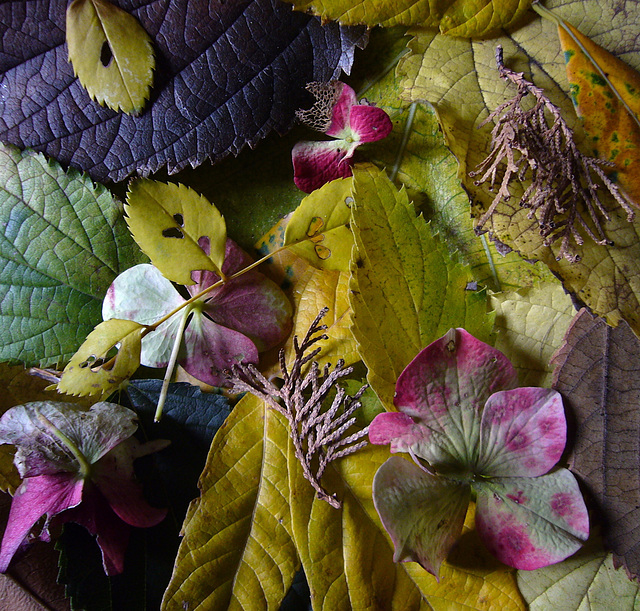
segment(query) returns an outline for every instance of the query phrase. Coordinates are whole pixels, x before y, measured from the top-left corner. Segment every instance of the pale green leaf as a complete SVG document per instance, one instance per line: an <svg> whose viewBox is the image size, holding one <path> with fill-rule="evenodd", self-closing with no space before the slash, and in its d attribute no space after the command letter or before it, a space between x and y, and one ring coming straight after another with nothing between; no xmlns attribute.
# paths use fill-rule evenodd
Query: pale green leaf
<svg viewBox="0 0 640 611"><path fill-rule="evenodd" d="M69 58L80 81L92 98L112 109L136 114L140 112L148 98L153 78L154 56L151 40L143 28L133 16L105 0L75 0L67 7L66 30Z"/></svg>
<svg viewBox="0 0 640 611"><path fill-rule="evenodd" d="M425 31L419 32L411 43L411 54L403 59L399 67L407 99L416 101L427 100L433 104L440 119L446 142L460 163L460 177L477 204L473 212L477 216L488 207L496 194L475 185L467 175L487 154L491 127L476 129L490 111L513 96L514 90L499 78L495 66L495 49L497 44L503 45L505 61L510 68L523 72L560 108L564 118L575 129L578 142L583 140L570 97L563 56L555 25L537 18L523 27L494 39L473 41L448 37ZM625 318L636 331L640 331L640 221L628 223L624 212L607 196L601 196L611 211L611 221L604 223L605 234L615 243L610 247L596 245L587 238L580 251L582 258L577 264L556 260L559 244L549 247L543 245L536 219L527 219L528 211L518 206L522 190L514 185L511 200L500 203L487 228L500 240L521 253L526 259L540 259L560 278L568 291L613 325ZM552 0L545 5L555 10L562 18L579 26L582 32L635 68L640 67L640 42L635 24L640 17L640 4L626 1L623 8L611 0L606 2L567 0Z"/></svg>
<svg viewBox="0 0 640 611"><path fill-rule="evenodd" d="M518 586L529 606L530 611L546 611L552 609L561 609L565 611L599 611L605 609L614 609L618 611L637 611L640 607L640 590L638 584L628 578L623 568L615 569L612 554L604 552L596 538L576 554L560 563L532 571L518 571Z"/></svg>
<svg viewBox="0 0 640 611"><path fill-rule="evenodd" d="M397 377L420 350L453 327L463 327L475 336L484 340L489 338L493 318L486 313L485 293L467 290L468 283L472 278L468 269L451 259L447 249L422 218L417 216L404 190L398 191L382 171L376 170L359 170L356 166L354 170L355 190L352 226L356 241L357 253L353 265L350 300L354 315L353 333L359 346L359 351L368 369L368 381L387 408L391 408Z"/></svg>
<svg viewBox="0 0 640 611"><path fill-rule="evenodd" d="M141 338L144 326L129 320L112 319L100 323L89 335L65 368L57 387L60 392L78 396L107 395L117 390L138 368L140 364Z"/></svg>
<svg viewBox="0 0 640 611"><path fill-rule="evenodd" d="M126 268L145 259L128 233L118 205L108 191L74 170L65 173L58 164L46 160L42 155L19 151L12 147L0 144L0 335L3 340L0 346L0 360L36 364L57 364L69 359L87 335L100 320L101 301L114 278Z"/></svg>
<svg viewBox="0 0 640 611"><path fill-rule="evenodd" d="M191 271L206 270L218 273L224 261L226 241L226 228L224 219L215 206L192 189L181 184L163 183L147 179L140 179L131 183L125 207L127 223L134 238L156 267L170 280L185 285L194 284Z"/></svg>
<svg viewBox="0 0 640 611"><path fill-rule="evenodd" d="M576 311L571 299L558 282L542 284L515 292L490 294L489 305L496 312L495 324L496 338L494 346L502 352L509 355L510 360L518 371L520 386L551 387L553 368L550 364L551 357L560 345Z"/></svg>
<svg viewBox="0 0 640 611"><path fill-rule="evenodd" d="M256 611L276 608L291 584L299 562L291 536L291 521L287 475L288 432L284 418L252 395L246 395L235 407L214 438L206 465L200 480L201 496L192 505L183 528L184 536L179 549L172 578L163 600L163 609L181 611L187 606L192 609L223 610L234 608Z"/></svg>
<svg viewBox="0 0 640 611"><path fill-rule="evenodd" d="M303 199L300 205L291 215L285 229L284 244L296 254L306 259L316 268L349 272L349 265L353 243L353 235L349 227L351 210L353 179L349 177L335 180L322 186Z"/></svg>

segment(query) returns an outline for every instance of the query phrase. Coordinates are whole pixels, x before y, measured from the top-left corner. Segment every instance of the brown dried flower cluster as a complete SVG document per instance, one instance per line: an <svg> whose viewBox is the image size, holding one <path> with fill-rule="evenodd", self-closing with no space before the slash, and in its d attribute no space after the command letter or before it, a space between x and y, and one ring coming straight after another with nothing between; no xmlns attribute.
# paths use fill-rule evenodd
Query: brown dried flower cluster
<svg viewBox="0 0 640 611"><path fill-rule="evenodd" d="M496 60L500 76L517 86L516 96L495 109L479 127L494 121L489 155L469 176L481 176L473 183L479 185L490 180L491 190L498 181L499 189L490 206L478 221L476 233L480 234L499 203L511 197L509 186L512 180L531 181L520 201L521 206L530 209L528 217L538 219L540 233L545 239L545 246L561 239L561 246L556 258L574 262L580 259L575 248L585 243L579 228L599 245L613 245L606 237L602 223L610 218L599 198L598 191L603 185L626 212L629 221L634 219L634 211L619 189L607 176L603 168L614 165L604 160L583 155L574 143L572 130L568 127L558 108L549 101L542 90L526 80L522 73L513 72L504 66L502 49L499 45L496 50ZM529 95L534 98L535 104L527 111L521 105L522 100ZM553 120L549 126L547 116Z"/></svg>
<svg viewBox="0 0 640 611"><path fill-rule="evenodd" d="M355 422L354 412L361 406L359 399L368 386L364 386L353 396L348 396L343 388L336 386L337 382L352 372L352 367L344 367L344 362L341 358L333 369L327 364L321 372L317 362L312 360L321 351L319 347L309 351L317 342L328 338L322 333L327 326L318 324L329 309L323 308L311 325L300 345L294 336L294 361L289 372L285 362L284 350L280 351L280 366L284 384L279 388L269 381L252 364L242 364L235 366L229 376L234 392L251 392L286 417L290 425L290 433L296 456L302 466L304 475L316 491L318 497L336 508L341 508L341 502L322 488L320 480L328 464L332 461L355 452L369 443L364 438L368 432L368 427L345 437L346 432ZM324 402L335 389L335 395L328 409L323 409ZM305 367L311 361L308 373L302 374Z"/></svg>

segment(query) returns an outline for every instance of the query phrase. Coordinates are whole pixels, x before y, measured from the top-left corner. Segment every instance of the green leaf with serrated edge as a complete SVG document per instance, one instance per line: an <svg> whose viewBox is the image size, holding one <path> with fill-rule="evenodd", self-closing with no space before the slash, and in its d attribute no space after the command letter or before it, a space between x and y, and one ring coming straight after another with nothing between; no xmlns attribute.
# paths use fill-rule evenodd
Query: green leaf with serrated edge
<svg viewBox="0 0 640 611"><path fill-rule="evenodd" d="M440 31L454 36L471 37L487 36L513 24L525 14L532 0L455 0L444 3L433 0L397 0L393 2L382 0L288 0L298 10L310 11L326 20L336 20L345 25L364 24L370 26L381 25L388 27L396 25L439 26Z"/></svg>
<svg viewBox="0 0 640 611"><path fill-rule="evenodd" d="M471 217L469 197L459 182L457 160L445 145L436 114L431 105L418 103L411 106L401 99L401 80L394 70L389 70L384 77L372 83L368 79L371 74L380 71L380 66L393 67L406 47L407 40L404 29L376 29L371 34L371 41L353 70L356 83L363 82L361 88L368 101L384 109L394 120L392 133L381 143L367 145L366 158L388 171L392 179L406 187L410 197L441 236L451 252L458 252L461 260L468 264L476 281L493 290L509 290L531 285L539 279L555 279L544 264L531 265L516 253L500 254L492 242L475 234Z"/></svg>
<svg viewBox="0 0 640 611"><path fill-rule="evenodd" d="M290 448L289 453L290 500L293 534L314 601L322 601L322 609L410 609L415 610L468 608L488 611L496 608L513 610L525 608L516 586L514 570L495 562L477 539L463 536L452 563L445 562L442 567L440 583L416 563L393 563L393 545L381 523L372 501L372 486L375 472L389 457L388 449L378 446L367 447L330 464L322 479L323 484L330 493L335 493L343 504L342 509L336 510L323 501L316 498Z"/></svg>
<svg viewBox="0 0 640 611"><path fill-rule="evenodd" d="M553 369L550 363L551 358L561 342L575 314L575 308L571 299L559 282L542 284L515 292L489 294L489 306L495 313L495 327L496 335L494 346L502 352L509 355L512 363L518 372L520 386L535 386L550 387L552 379Z"/></svg>
<svg viewBox="0 0 640 611"><path fill-rule="evenodd" d="M226 228L224 219L215 206L192 189L181 184L163 183L146 179L139 179L130 184L125 207L126 221L134 238L156 267L170 280L185 285L195 284L190 274L197 270L206 270L218 273L224 261L226 240ZM208 255L204 248L210 249Z"/></svg>
<svg viewBox="0 0 640 611"><path fill-rule="evenodd" d="M616 611L637 611L640 607L640 588L637 583L629 579L623 568L615 568L612 555L604 551L599 537L593 537L584 547L573 556L560 563L532 571L519 571L517 579L519 588L531 611L547 611L551 609L561 609L565 611L595 611L615 608Z"/></svg>
<svg viewBox="0 0 640 611"><path fill-rule="evenodd" d="M468 174L488 153L491 126L478 130L479 123L496 107L513 96L515 90L498 78L495 60L496 44L503 45L505 62L512 69L524 72L527 79L543 89L575 132L577 144L583 143L583 136L571 102L564 61L555 25L537 18L526 25L498 38L472 41L441 36L427 31L419 32L410 44L411 54L404 58L398 68L403 80L404 96L410 100L427 100L433 104L439 116L446 142L460 163L460 177L474 200L474 215L479 216L491 203L495 195L484 186L476 186ZM584 246L580 247L581 261L572 264L565 260L556 261L559 245L544 247L536 219L527 219L528 211L518 206L523 190L514 183L510 200L499 204L491 220L486 226L496 238L513 248L526 258L541 260L560 278L568 291L613 325L625 318L638 333L640 329L640 217L633 223L627 222L625 214L607 194L599 192L612 220L603 224L606 235L614 241L614 246L598 246L586 237ZM613 1L550 0L544 4L567 21L578 24L583 33L636 69L640 68L640 42L635 24L640 17L640 4L625 1L623 10Z"/></svg>
<svg viewBox="0 0 640 611"><path fill-rule="evenodd" d="M259 609L275 608L285 595L292 581L299 563L291 535L291 523L287 469L288 430L284 418L252 395L246 395L235 407L213 440L207 463L200 479L201 496L191 508L183 528L184 537L180 546L172 578L163 601L163 610L183 610L185 604L193 608L202 605L211 610L234 608Z"/></svg>
<svg viewBox="0 0 640 611"><path fill-rule="evenodd" d="M401 372L420 350L453 327L463 327L475 336L487 340L490 334L493 316L486 314L485 293L466 290L470 277L469 271L451 258L446 247L421 217L417 216L404 190L398 191L383 172L371 169L361 170L355 166L354 171L355 188L352 225L357 249L352 270L350 302L354 313L353 333L359 346L359 351L368 369L368 381L388 410L392 406L396 380Z"/></svg>
<svg viewBox="0 0 640 611"><path fill-rule="evenodd" d="M352 194L353 178L349 177L335 180L322 186L303 199L299 207L292 213L285 230L284 242L293 252L309 261L314 267L331 270L348 271L353 243L353 235L349 227L351 212L350 205L353 200Z"/></svg>
<svg viewBox="0 0 640 611"><path fill-rule="evenodd" d="M142 333L145 327L133 321L114 319L100 323L89 335L65 368L57 387L58 391L72 395L107 395L117 390L139 367ZM117 351L115 355L110 354L117 346Z"/></svg>
<svg viewBox="0 0 640 611"><path fill-rule="evenodd" d="M70 358L100 319L101 300L112 281L124 269L145 259L128 232L121 216L121 210L108 191L74 170L65 173L58 164L46 160L42 155L19 151L12 146L0 145L0 335L3 339L0 346L0 360L43 366L60 363Z"/></svg>
<svg viewBox="0 0 640 611"><path fill-rule="evenodd" d="M69 54L75 73L91 98L112 109L136 114L141 111L148 97L153 79L154 57L151 40L146 32L133 16L105 0L75 0L67 7L66 22L66 36Z"/></svg>

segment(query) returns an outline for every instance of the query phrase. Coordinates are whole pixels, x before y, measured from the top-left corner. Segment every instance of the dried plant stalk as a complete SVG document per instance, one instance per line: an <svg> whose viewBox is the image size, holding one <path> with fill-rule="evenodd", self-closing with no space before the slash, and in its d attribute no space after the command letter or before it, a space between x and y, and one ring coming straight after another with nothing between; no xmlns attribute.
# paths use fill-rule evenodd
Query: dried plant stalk
<svg viewBox="0 0 640 611"><path fill-rule="evenodd" d="M341 358L333 369L328 365L321 371L314 358L320 351L320 347L310 350L318 342L328 337L322 333L327 327L319 323L329 308L323 308L311 325L300 345L294 336L295 357L290 372L286 366L284 349L280 351L279 358L284 383L280 389L267 379L252 364L241 364L234 366L228 377L233 384L232 392L251 392L286 417L290 425L290 433L296 456L302 466L304 475L316 491L318 497L336 508L341 508L341 502L322 488L320 480L328 464L332 461L355 452L367 444L368 427L345 437L346 432L355 422L354 412L361 406L359 399L366 388L366 384L353 396L348 396L343 388L336 386L337 382L352 372L352 367L345 367ZM323 409L323 404L335 386L336 394L328 409ZM311 361L310 371L303 375L303 368Z"/></svg>
<svg viewBox="0 0 640 611"><path fill-rule="evenodd" d="M604 160L583 155L574 142L573 133L561 115L559 109L549 101L542 90L526 80L523 75L504 67L502 49L500 45L496 49L496 60L500 76L517 87L516 96L496 108L479 127L493 121L495 125L491 133L491 152L469 176L481 176L473 184L478 185L490 181L491 190L499 182L499 189L490 206L478 221L476 233L480 234L501 201L507 201L511 196L509 185L514 178L520 181L531 180L519 204L530 209L528 217L537 219L546 246L561 239L561 246L556 258L575 262L580 259L576 247L584 243L580 228L599 245L613 245L606 237L602 223L610 218L597 193L603 185L625 211L630 222L634 219L634 211L631 204L608 177L603 168L615 165ZM521 102L529 94L535 99L534 106L528 110L522 109ZM553 120L550 126L547 120L547 115Z"/></svg>

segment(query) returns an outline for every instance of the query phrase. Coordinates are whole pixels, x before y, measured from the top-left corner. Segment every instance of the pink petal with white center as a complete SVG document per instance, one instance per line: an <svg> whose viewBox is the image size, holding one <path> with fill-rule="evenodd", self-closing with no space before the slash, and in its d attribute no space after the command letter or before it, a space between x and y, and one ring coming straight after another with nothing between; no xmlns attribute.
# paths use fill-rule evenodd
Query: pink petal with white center
<svg viewBox="0 0 640 611"><path fill-rule="evenodd" d="M294 172L294 182L298 188L305 192L310 193L328 182L340 178L345 178L352 175L351 169L348 160L353 156L357 143L348 144L340 139L335 141L313 142L302 141L293 146L292 157Z"/></svg>
<svg viewBox="0 0 640 611"><path fill-rule="evenodd" d="M391 133L393 126L391 120L386 112L380 108L373 106L363 105L352 106L350 117L350 128L354 137L360 144L365 143L378 141L386 137Z"/></svg>
<svg viewBox="0 0 640 611"><path fill-rule="evenodd" d="M577 551L589 535L588 512L574 476L566 469L559 470L539 477L492 478L487 480L474 482L473 487L477 493L476 528L480 537L491 552L502 562L517 569L532 570L561 561Z"/></svg>
<svg viewBox="0 0 640 611"><path fill-rule="evenodd" d="M222 386L226 381L222 372L240 362L258 364L258 351L254 343L247 337L241 333L217 324L210 320L199 311L194 311L190 322L185 332L184 341L187 356L179 362L188 373L209 385Z"/></svg>
<svg viewBox="0 0 640 611"><path fill-rule="evenodd" d="M417 424L425 426L433 432L434 445L414 452L436 466L440 463L455 463L468 467L477 464L481 414L488 397L495 392L515 387L517 380L517 373L506 357L497 350L472 336L463 329L453 329L421 351L400 375L397 381L394 402L399 411L411 416Z"/></svg>
<svg viewBox="0 0 640 611"><path fill-rule="evenodd" d="M324 132L328 135L337 138L344 138L345 132L349 132L350 120L350 114L353 108L357 103L357 99L355 91L349 86L341 82L342 88L340 93L332 109L331 122L329 126Z"/></svg>
<svg viewBox="0 0 640 611"><path fill-rule="evenodd" d="M497 392L488 399L482 415L479 458L476 472L482 476L525 477L535 477L548 472L559 460L564 450L566 442L566 420L561 396L556 390L529 387Z"/></svg>
<svg viewBox="0 0 640 611"><path fill-rule="evenodd" d="M46 515L48 519L71 507L77 506L81 502L84 483L73 473L61 473L54 475L41 475L24 479L14 495L9 516L0 551L0 573L6 571L13 556L35 524L42 516Z"/></svg>

